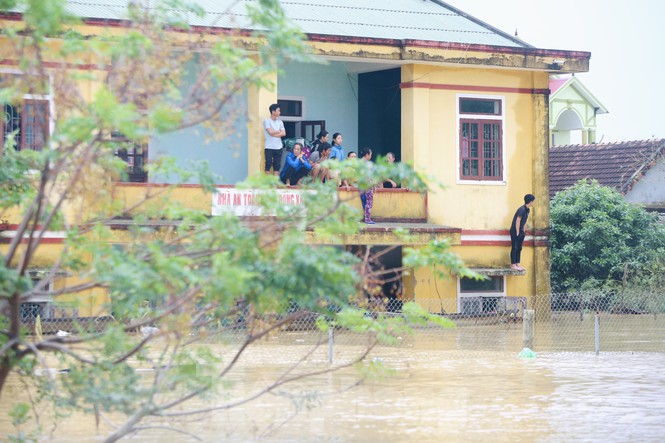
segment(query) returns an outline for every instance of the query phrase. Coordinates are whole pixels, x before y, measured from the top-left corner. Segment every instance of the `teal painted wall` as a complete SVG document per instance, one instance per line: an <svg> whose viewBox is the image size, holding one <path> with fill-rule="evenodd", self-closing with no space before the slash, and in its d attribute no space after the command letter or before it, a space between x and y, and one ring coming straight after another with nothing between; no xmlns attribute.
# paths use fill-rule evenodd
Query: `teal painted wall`
<svg viewBox="0 0 665 443"><path fill-rule="evenodd" d="M330 62L324 65L312 64L292 63L286 66L283 73L278 76L278 96L281 98L285 96L296 96L305 98L305 120L326 120L326 130L332 134L336 132L342 133L344 140L343 145L348 153L349 150L357 151L358 145L358 79L357 74L349 74L345 62Z"/></svg>
<svg viewBox="0 0 665 443"><path fill-rule="evenodd" d="M247 96L246 92L236 96L225 105L220 113L216 124L226 129L222 138L216 139L211 129L200 125L176 132L155 137L150 140L148 154L149 162L156 160L164 156L169 156L173 157L177 166L191 171L193 162L207 162L209 170L222 178L217 180L218 184L234 184L246 178L248 169L247 102ZM148 173L148 181L152 183L168 183L181 182L178 178ZM195 176L185 182L193 185L199 183ZM194 82L193 74L190 74L190 83Z"/></svg>
<svg viewBox="0 0 665 443"><path fill-rule="evenodd" d="M345 151L358 151L358 75L348 73L346 63L340 62L332 62L326 65L290 63L278 77L278 96L296 96L305 98L305 120L326 120L326 129L331 133L342 132L344 139ZM226 124L229 118L234 120L233 130L220 140L215 140L210 129L199 126L153 138L149 145L149 162L164 156L174 157L177 166L190 170L193 162L202 161L207 162L210 170L221 177L218 184L234 184L246 178L248 169L247 104L247 94L243 93L226 106L219 118L220 124ZM149 173L148 181L152 183L173 183L178 179ZM185 182L195 184L199 182L193 177ZM267 108L264 116L269 115Z"/></svg>

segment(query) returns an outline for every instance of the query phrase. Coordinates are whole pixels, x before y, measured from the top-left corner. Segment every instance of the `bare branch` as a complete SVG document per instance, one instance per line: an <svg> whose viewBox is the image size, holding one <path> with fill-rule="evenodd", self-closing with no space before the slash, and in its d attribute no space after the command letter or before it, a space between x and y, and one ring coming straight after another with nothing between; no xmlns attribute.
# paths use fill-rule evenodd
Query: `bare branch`
<svg viewBox="0 0 665 443"><path fill-rule="evenodd" d="M231 369L235 366L239 359L250 345L272 331L305 315L305 312L296 312L286 317L269 328L258 334L250 335L236 352L234 356L222 371L218 374L217 378L221 379L226 376ZM191 399L210 389L206 386L194 390L180 398L164 405L160 406L159 410L167 410L175 406Z"/></svg>
<svg viewBox="0 0 665 443"><path fill-rule="evenodd" d="M81 356L76 353L69 347L63 344L52 341L47 341L36 344L36 348L41 350L56 351L68 355L81 362L86 364L93 365L97 363L93 360L91 360Z"/></svg>
<svg viewBox="0 0 665 443"><path fill-rule="evenodd" d="M43 357L37 346L29 342L25 342L25 345L29 348L39 361L42 366L46 369L46 373L48 374L48 378L54 391L57 397L58 391L58 387L56 383L47 361Z"/></svg>
<svg viewBox="0 0 665 443"><path fill-rule="evenodd" d="M19 344L21 343L21 341L19 337L15 336L9 339L0 349L0 356L3 356L9 349L13 348ZM9 336L9 334L3 331L3 335L5 335Z"/></svg>
<svg viewBox="0 0 665 443"><path fill-rule="evenodd" d="M264 438L268 437L275 432L280 429L294 419L297 415L297 411L279 423L272 423L266 431L259 437ZM367 377L363 377L345 387L326 393L321 394L321 396L328 396L337 395L343 393L352 389L358 386L364 382ZM270 392L271 395L280 395L274 392Z"/></svg>
<svg viewBox="0 0 665 443"><path fill-rule="evenodd" d="M145 337L128 352L122 356L117 359L113 361L113 364L117 364L122 363L142 349L151 339L151 335L149 335Z"/></svg>
<svg viewBox="0 0 665 443"><path fill-rule="evenodd" d="M230 409L250 402L266 394L283 385L318 375L322 375L338 371L338 370L354 366L361 361L365 359L369 352L373 349L377 342L375 341L372 345L368 347L362 355L348 363L331 367L326 369L306 373L278 380L261 390L243 399L233 402L228 403L224 405L188 411L167 413L160 413L160 416L169 417L178 417ZM170 409L167 407L163 407L160 410Z"/></svg>
<svg viewBox="0 0 665 443"><path fill-rule="evenodd" d="M139 426L133 427L133 432L139 432L144 430L157 429L161 429L183 434L190 437L195 439L198 441L203 441L203 439L192 433L185 431L184 429L172 427L164 425L145 425L143 426Z"/></svg>

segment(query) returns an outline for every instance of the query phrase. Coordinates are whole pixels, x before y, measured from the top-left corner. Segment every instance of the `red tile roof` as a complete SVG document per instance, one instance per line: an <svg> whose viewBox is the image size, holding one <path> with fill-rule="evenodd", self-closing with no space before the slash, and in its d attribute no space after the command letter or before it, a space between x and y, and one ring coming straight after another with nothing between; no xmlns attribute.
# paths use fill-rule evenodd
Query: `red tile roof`
<svg viewBox="0 0 665 443"><path fill-rule="evenodd" d="M647 140L597 144L555 146L550 148L549 155L549 174L550 198L560 191L573 185L578 181L584 179L596 179L600 184L613 187L624 194L630 190L636 181L642 177L655 162L657 157L665 155L665 139L653 139Z"/></svg>

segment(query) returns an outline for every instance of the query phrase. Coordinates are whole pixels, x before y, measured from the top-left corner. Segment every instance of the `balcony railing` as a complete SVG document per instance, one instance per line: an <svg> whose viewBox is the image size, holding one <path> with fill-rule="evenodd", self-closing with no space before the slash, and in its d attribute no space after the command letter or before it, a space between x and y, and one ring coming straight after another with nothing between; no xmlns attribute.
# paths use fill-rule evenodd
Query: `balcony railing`
<svg viewBox="0 0 665 443"><path fill-rule="evenodd" d="M118 183L113 184L114 198L122 201L125 207L131 207L148 197L155 197L164 193L168 193L169 201L177 202L186 208L200 210L213 214L213 195L198 185L180 185L170 189L170 185L146 183ZM427 195L405 189L380 189L375 191L372 213L373 219L380 222L423 223L427 222ZM218 186L218 189L225 194L232 194L235 198L228 199L235 206L246 204L251 204L251 199L246 198L245 194L250 194L255 191L247 190L239 190L232 186ZM340 198L361 210L361 205L358 188L340 188L338 192ZM298 193L303 191L295 188L287 188L285 192Z"/></svg>

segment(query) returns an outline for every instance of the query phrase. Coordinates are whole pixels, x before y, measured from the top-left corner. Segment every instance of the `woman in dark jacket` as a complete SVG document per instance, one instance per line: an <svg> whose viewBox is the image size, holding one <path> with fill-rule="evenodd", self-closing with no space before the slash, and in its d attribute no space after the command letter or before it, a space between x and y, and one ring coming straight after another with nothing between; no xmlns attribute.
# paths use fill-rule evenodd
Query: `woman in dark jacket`
<svg viewBox="0 0 665 443"><path fill-rule="evenodd" d="M322 129L317 135L317 139L313 142L312 147L312 152L318 151L319 145L323 143L327 143L329 139L329 132L325 130Z"/></svg>

